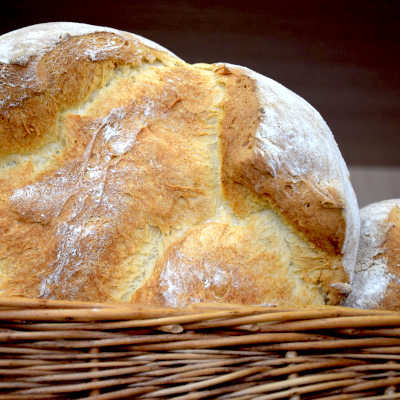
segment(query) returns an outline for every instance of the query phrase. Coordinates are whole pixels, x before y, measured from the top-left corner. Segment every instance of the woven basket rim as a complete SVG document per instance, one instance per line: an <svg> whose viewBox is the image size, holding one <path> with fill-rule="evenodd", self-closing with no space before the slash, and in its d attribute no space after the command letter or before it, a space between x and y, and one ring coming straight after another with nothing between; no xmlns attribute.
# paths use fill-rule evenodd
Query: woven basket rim
<svg viewBox="0 0 400 400"><path fill-rule="evenodd" d="M400 385L400 313L393 311L352 309L338 306L263 307L218 303L197 303L185 308L172 308L120 303L75 302L0 296L0 400L22 399L75 398L94 400L107 400L123 398L192 400L201 398L245 400L249 399L268 400L300 395L301 399L346 400L356 398L383 400L400 398L396 393Z"/></svg>

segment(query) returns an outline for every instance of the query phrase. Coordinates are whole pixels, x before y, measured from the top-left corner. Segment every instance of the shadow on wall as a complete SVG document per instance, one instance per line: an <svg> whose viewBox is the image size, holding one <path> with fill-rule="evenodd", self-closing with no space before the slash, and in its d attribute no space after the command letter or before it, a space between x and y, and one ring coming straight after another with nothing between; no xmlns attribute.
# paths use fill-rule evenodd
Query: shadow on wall
<svg viewBox="0 0 400 400"><path fill-rule="evenodd" d="M372 203L384 200L395 199L400 199L400 168L396 167L383 167L353 166L349 166L351 182L356 193L360 209Z"/></svg>

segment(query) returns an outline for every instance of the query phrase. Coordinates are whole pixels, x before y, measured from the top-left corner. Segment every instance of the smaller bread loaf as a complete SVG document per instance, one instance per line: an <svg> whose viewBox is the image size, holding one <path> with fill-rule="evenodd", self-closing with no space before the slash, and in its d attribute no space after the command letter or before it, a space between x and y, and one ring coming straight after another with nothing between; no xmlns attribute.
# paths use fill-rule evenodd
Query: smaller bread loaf
<svg viewBox="0 0 400 400"><path fill-rule="evenodd" d="M350 307L368 309L400 310L400 213L400 199L378 202L363 208L360 212L361 224L361 232L354 279L353 284L353 291L346 301L346 305Z"/></svg>
<svg viewBox="0 0 400 400"><path fill-rule="evenodd" d="M113 300L181 307L197 301L289 305L342 303L349 293L357 250L359 217L357 204L346 166L331 132L317 111L300 97L276 82L246 68L222 63L189 65L163 48L136 35L107 28L68 23L52 23L27 28L0 36L0 294L72 300L108 301Z"/></svg>

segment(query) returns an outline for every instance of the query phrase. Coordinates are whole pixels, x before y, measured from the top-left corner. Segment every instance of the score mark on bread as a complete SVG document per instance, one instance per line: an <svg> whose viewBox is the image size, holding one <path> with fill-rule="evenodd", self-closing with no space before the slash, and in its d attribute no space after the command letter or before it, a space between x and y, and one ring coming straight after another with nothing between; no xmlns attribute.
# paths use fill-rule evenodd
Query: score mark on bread
<svg viewBox="0 0 400 400"><path fill-rule="evenodd" d="M347 296L354 265L358 236L358 209L345 164L329 129L316 111L302 99L275 82L244 68L226 64L188 65L166 50L132 34L79 24L56 23L26 28L25 36L38 32L42 40L26 57L8 49L24 36L24 29L0 37L1 100L0 141L0 288L2 294L35 297L99 301L118 300L184 307L194 301L227 301L248 304L337 304Z"/></svg>

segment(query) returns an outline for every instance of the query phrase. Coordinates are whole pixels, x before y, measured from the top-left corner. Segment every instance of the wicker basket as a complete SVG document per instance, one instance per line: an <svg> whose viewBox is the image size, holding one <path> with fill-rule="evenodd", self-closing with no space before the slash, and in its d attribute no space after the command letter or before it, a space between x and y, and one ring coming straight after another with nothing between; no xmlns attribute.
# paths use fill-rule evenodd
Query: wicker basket
<svg viewBox="0 0 400 400"><path fill-rule="evenodd" d="M82 399L99 400L129 398L142 399L210 399L263 400L280 398L339 400L360 398L373 399L399 399L400 395L397 391L400 385L400 313L358 310L338 307L278 308L249 307L220 304L198 304L186 309L161 308L112 303L108 304L35 300L16 298L0 298L1 341L0 348L0 399Z"/></svg>

